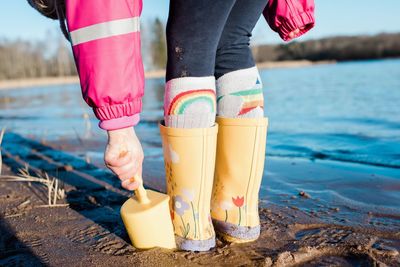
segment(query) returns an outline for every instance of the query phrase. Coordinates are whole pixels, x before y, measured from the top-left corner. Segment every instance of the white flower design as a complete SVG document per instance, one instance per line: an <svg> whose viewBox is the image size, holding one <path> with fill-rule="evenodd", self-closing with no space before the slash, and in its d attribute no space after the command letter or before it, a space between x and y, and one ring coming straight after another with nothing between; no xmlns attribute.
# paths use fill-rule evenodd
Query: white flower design
<svg viewBox="0 0 400 267"><path fill-rule="evenodd" d="M193 201L195 194L194 190L187 189L183 189L182 192L183 194L189 202Z"/></svg>

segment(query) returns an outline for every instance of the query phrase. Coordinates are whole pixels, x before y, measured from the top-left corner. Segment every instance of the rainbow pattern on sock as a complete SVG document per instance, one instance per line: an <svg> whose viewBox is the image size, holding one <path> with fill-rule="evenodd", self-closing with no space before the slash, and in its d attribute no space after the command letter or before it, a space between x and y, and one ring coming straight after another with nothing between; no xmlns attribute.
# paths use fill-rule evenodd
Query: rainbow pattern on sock
<svg viewBox="0 0 400 267"><path fill-rule="evenodd" d="M243 101L243 103L239 112L238 115L242 115L247 113L256 108L259 107L263 108L264 103L263 94L262 88L254 88L256 89L244 90L228 94L234 96L240 96ZM217 101L218 102L224 96L220 96Z"/></svg>
<svg viewBox="0 0 400 267"><path fill-rule="evenodd" d="M250 89L252 90L238 91L240 92L231 93L230 95L240 96L242 98L243 102L241 109L238 114L239 115L243 115L256 108L259 107L263 108L264 102L262 89Z"/></svg>
<svg viewBox="0 0 400 267"><path fill-rule="evenodd" d="M174 97L170 104L166 115L177 115L184 114L185 109L195 103L199 102L199 101L208 103L212 112L215 112L216 106L215 100L216 96L215 95L215 91L211 89L199 89L187 91L180 93Z"/></svg>

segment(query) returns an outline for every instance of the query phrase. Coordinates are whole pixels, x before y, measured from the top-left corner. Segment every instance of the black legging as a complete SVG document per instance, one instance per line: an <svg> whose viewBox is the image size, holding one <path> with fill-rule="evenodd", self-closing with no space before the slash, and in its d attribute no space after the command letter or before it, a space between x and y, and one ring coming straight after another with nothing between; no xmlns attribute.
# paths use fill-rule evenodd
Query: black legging
<svg viewBox="0 0 400 267"><path fill-rule="evenodd" d="M193 77L214 76L217 78L231 71L253 67L255 64L249 47L249 43L252 31L262 12L267 2L266 0L171 0L167 29L168 60L166 77L167 81L175 78L184 77Z"/></svg>

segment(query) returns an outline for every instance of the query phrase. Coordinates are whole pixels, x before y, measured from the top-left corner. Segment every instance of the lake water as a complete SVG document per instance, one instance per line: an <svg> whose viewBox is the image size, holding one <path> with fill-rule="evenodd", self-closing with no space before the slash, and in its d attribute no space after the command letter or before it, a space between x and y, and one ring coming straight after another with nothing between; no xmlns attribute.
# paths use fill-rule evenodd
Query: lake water
<svg viewBox="0 0 400 267"><path fill-rule="evenodd" d="M260 71L264 86L266 108L265 112L270 120L267 149L267 164L269 156L276 163L270 168L266 165L266 177L263 182L262 197L274 202L282 202L282 196L295 194L299 190L303 189L329 204L343 202L348 206L383 208L386 214L400 214L400 141L400 60L378 60L343 63L290 69L269 69ZM67 85L13 90L0 90L0 127L5 126L10 130L26 136L53 141L83 138L105 142L105 133L97 128L97 121L93 116L91 111L82 100L78 85ZM142 139L146 157L151 158L161 158L161 144L156 122L162 118L163 79L146 80L146 90L141 124L137 127L138 134ZM290 160L319 163L312 166L313 170L320 169L317 174L298 173L294 175L282 175L279 168L287 168L279 163ZM88 155L101 161L103 146L99 146L90 151L80 151L74 152L80 156ZM90 119L83 119L88 113ZM306 206L303 202L295 205ZM376 176L366 179L371 174Z"/></svg>

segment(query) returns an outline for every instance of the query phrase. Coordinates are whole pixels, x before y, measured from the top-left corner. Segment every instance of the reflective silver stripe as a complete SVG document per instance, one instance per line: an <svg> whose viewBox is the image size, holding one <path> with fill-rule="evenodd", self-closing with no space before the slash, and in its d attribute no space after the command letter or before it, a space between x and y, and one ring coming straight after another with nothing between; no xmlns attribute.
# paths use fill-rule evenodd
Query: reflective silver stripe
<svg viewBox="0 0 400 267"><path fill-rule="evenodd" d="M140 26L139 17L134 17L132 18L122 19L110 21L89 26L75 30L70 32L71 39L72 41L72 45L76 45L87 42L103 38L119 35L131 33L140 31Z"/></svg>

